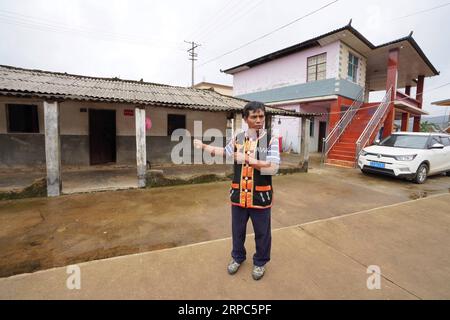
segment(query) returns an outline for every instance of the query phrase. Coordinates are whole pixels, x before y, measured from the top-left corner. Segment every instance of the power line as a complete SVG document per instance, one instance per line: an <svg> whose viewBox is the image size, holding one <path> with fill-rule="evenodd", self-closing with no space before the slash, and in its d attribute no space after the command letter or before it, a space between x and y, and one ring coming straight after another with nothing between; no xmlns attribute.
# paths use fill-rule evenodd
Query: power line
<svg viewBox="0 0 450 320"><path fill-rule="evenodd" d="M29 28L34 30L47 31L66 34L68 33L110 41L117 41L144 44L149 44L149 42L157 42L160 47L168 47L179 50L185 50L175 46L183 44L181 42L167 41L169 40L144 37L128 34L119 34L101 30L81 28L76 28L61 24L57 22L48 20L38 19L34 17L11 12L10 11L0 10L0 22L12 25ZM162 41L166 43L166 45L161 45Z"/></svg>
<svg viewBox="0 0 450 320"><path fill-rule="evenodd" d="M199 67L201 67L212 62L235 52L256 42L262 39L267 37L272 34L281 30L299 21L320 11L330 6L339 1L340 0L334 0L319 8L286 24L279 27L274 30L263 35L236 48L216 57L209 60L200 65Z"/></svg>
<svg viewBox="0 0 450 320"><path fill-rule="evenodd" d="M450 86L450 82L443 84L428 90L423 91L422 95L429 93L429 92L437 90L445 87ZM342 110L344 111L328 112L321 112L321 114L326 115L344 114L349 111L347 110ZM358 108L358 110L362 110L377 109L379 106L379 104L376 104L372 106L362 107ZM392 103L400 101L408 100L410 97L403 97L405 98L401 98L393 100L386 101L386 103ZM271 107L276 109L280 109L275 106L268 105Z"/></svg>
<svg viewBox="0 0 450 320"><path fill-rule="evenodd" d="M423 91L422 96L427 93L449 86L450 86L450 82L449 82L442 85ZM401 98L393 100L388 101L385 103L393 103L399 101L407 100L411 97L403 97L405 98ZM373 105L375 106L361 107L357 110L374 109L375 109L379 107L379 105ZM342 114L347 112L347 110L345 110L343 111L324 113L325 115L338 114Z"/></svg>
<svg viewBox="0 0 450 320"><path fill-rule="evenodd" d="M229 1L227 0L225 6L221 7L215 14L211 15L211 19L204 23L192 32L188 37L189 38L197 38L198 32L203 33L204 30L217 22L217 20L216 16L222 17L221 15L224 10L228 7L233 4L233 1L233 0ZM236 2L236 0L234 0L234 2Z"/></svg>
<svg viewBox="0 0 450 320"><path fill-rule="evenodd" d="M246 8L248 10L243 10L240 15L236 15L233 20L227 21L225 26L221 28L220 29L221 32L233 25L235 23L239 21L246 16L251 12L261 5L265 0L261 0L257 2L256 2L254 6L250 6ZM202 37L201 40L205 40L209 38L207 37L212 34L212 30L208 35L205 34L206 38ZM218 28L220 26L219 24Z"/></svg>
<svg viewBox="0 0 450 320"><path fill-rule="evenodd" d="M398 20L406 18L431 11L444 7L449 6L450 4L450 2L437 6L423 10L415 12L412 13L407 15L395 18L391 20L389 20L389 22Z"/></svg>
<svg viewBox="0 0 450 320"><path fill-rule="evenodd" d="M224 28L228 27L234 23L238 19L236 17L240 18L248 13L249 8L253 9L253 4L259 0L253 1L251 0L247 2L243 1L241 2L231 10L228 13L228 15L221 16L220 18L216 20L216 24L211 26L207 29L205 29L196 37L201 39L208 38L212 35L218 30L222 31ZM260 1L259 5L263 1Z"/></svg>
<svg viewBox="0 0 450 320"><path fill-rule="evenodd" d="M197 38L203 37L205 36L213 33L213 31L219 28L224 24L228 23L229 20L234 16L239 13L240 10L253 0L249 0L248 2L244 1L239 1L236 5L231 7L230 10L216 18L211 25L203 29L196 37Z"/></svg>

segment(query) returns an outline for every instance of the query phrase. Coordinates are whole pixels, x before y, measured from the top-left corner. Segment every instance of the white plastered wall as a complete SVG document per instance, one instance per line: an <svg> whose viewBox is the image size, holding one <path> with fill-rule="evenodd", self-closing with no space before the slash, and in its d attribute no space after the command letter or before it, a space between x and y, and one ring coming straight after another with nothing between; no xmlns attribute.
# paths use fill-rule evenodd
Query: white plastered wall
<svg viewBox="0 0 450 320"><path fill-rule="evenodd" d="M118 136L135 136L135 121L134 116L128 116L124 115L124 110L133 110L134 113L135 106L131 105L101 103L64 102L64 107L61 113L61 134L87 135L89 131L88 122L88 112L84 113L80 112L80 108L107 109L116 110L116 128ZM176 109L160 107L146 107L146 117L150 117L152 124L152 128L146 132L146 136L167 136L167 119L169 114L177 114L186 115L186 129L193 133L194 127L194 121L202 121L203 132L210 128L216 128L220 130L224 133L226 128L226 112L205 112L182 109Z"/></svg>

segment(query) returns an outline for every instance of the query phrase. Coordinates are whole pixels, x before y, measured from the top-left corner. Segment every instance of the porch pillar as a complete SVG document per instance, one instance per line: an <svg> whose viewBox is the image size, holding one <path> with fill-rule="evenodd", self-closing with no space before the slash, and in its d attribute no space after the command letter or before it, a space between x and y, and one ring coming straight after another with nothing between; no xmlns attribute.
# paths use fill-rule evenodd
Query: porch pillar
<svg viewBox="0 0 450 320"><path fill-rule="evenodd" d="M53 197L60 196L62 190L61 169L61 156L60 139L59 116L59 104L55 101L44 101L45 145L47 179L47 193L48 197Z"/></svg>
<svg viewBox="0 0 450 320"><path fill-rule="evenodd" d="M409 122L410 114L406 112L407 113L402 113L401 127L401 131L405 132L409 131Z"/></svg>
<svg viewBox="0 0 450 320"><path fill-rule="evenodd" d="M395 116L395 107L394 102L396 95L397 88L398 72L399 55L400 49L396 48L390 50L388 56L387 70L386 93L392 88L391 95L388 97L389 101L389 105L386 118L384 124L384 126L382 138L384 138L391 135L393 131Z"/></svg>
<svg viewBox="0 0 450 320"><path fill-rule="evenodd" d="M146 164L147 160L146 153L146 137L145 114L145 108L135 107L135 117L136 139L136 155L137 167L138 187L143 189L146 185Z"/></svg>
<svg viewBox="0 0 450 320"><path fill-rule="evenodd" d="M234 117L234 123L233 132L234 136L242 130L242 126L243 118L242 113L236 113Z"/></svg>
<svg viewBox="0 0 450 320"><path fill-rule="evenodd" d="M300 135L299 139L300 145L300 156L301 164L306 173L307 171L308 173L309 154L310 136L310 121L311 120L306 117L302 117L301 120L301 128L299 131Z"/></svg>
<svg viewBox="0 0 450 320"><path fill-rule="evenodd" d="M418 77L417 87L416 94L416 100L419 102L418 106L421 110L422 109L423 101L424 78L426 78L422 75ZM420 129L421 115L419 115L414 117L414 122L413 131L416 132L420 132Z"/></svg>

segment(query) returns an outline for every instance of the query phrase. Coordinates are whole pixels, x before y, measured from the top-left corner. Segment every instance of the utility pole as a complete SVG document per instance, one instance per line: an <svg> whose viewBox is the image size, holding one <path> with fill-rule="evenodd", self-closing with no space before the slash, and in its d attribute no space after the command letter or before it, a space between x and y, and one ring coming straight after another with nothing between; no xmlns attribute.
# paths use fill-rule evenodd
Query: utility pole
<svg viewBox="0 0 450 320"><path fill-rule="evenodd" d="M191 47L189 50L186 51L189 53L189 60L193 61L192 62L192 75L191 73L192 78L192 82L191 86L194 87L194 61L199 60L197 59L196 59L198 55L199 54L195 53L195 49L201 45L196 43L192 41L191 42L187 41L184 41L192 46Z"/></svg>

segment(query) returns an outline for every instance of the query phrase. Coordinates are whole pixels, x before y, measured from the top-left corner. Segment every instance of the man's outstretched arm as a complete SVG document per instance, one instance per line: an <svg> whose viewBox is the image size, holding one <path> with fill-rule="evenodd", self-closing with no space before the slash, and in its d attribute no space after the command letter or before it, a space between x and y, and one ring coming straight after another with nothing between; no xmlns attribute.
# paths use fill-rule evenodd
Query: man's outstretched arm
<svg viewBox="0 0 450 320"><path fill-rule="evenodd" d="M193 144L194 142L194 147L197 149L202 149L206 151L212 155L213 156L217 155L219 156L223 156L225 153L225 148L221 147L217 147L205 144L201 141L197 139L194 139Z"/></svg>

